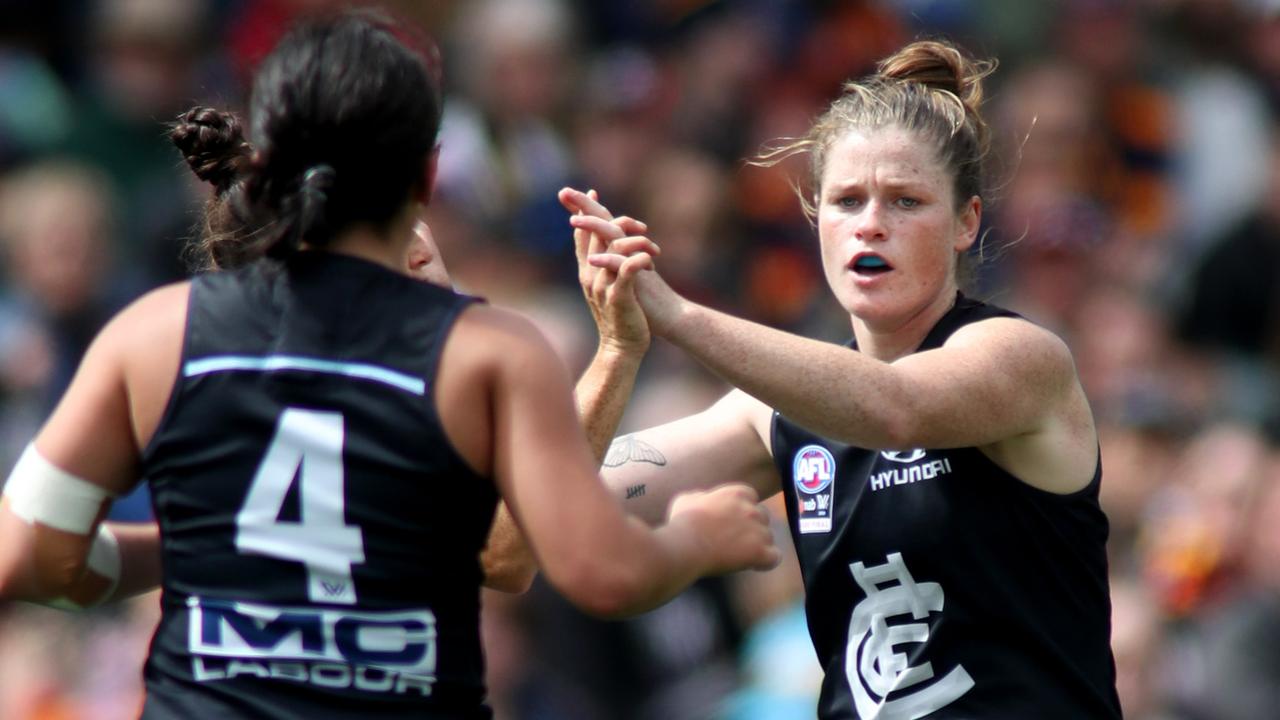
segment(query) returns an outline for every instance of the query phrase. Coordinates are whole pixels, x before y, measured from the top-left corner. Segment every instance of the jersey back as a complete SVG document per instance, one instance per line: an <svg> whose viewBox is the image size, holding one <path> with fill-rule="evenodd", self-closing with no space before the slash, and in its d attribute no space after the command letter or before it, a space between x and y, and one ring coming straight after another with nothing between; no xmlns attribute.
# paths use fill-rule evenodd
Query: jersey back
<svg viewBox="0 0 1280 720"><path fill-rule="evenodd" d="M161 423L142 457L163 539L162 615L147 664L145 718L237 717L306 718L375 717L486 718L479 630L480 554L498 499L493 482L472 472L447 440L434 404L433 388L443 344L459 314L475 299L410 279L366 261L329 253L304 253L283 266L261 263L239 271L201 275L192 282L180 372Z"/></svg>
<svg viewBox="0 0 1280 720"><path fill-rule="evenodd" d="M1110 612L1105 544L1109 527L1098 502L1101 466L1086 489L1064 496L1038 490L1001 469L977 448L889 450L860 448L820 437L775 412L772 445L806 591L806 612L811 638L825 673L817 713L824 720L979 720L1121 718L1109 642ZM938 348L962 325L1012 313L961 297L926 337L919 350Z"/></svg>

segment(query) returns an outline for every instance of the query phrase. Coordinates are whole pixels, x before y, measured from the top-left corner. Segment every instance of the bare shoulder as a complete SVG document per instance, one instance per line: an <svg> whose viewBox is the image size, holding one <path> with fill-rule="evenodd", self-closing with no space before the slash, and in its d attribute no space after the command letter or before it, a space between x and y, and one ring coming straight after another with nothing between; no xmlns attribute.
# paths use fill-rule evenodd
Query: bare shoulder
<svg viewBox="0 0 1280 720"><path fill-rule="evenodd" d="M458 358L465 356L467 360L491 367L495 364L505 366L541 365L557 359L548 340L529 319L514 311L480 303L476 303L464 310L446 346L446 352Z"/></svg>
<svg viewBox="0 0 1280 720"><path fill-rule="evenodd" d="M971 349L989 358L1003 372L1026 373L1026 379L1043 389L1065 390L1075 382L1076 371L1072 354L1065 341L1048 329L1021 318L998 317L970 324L959 329L944 343L947 348Z"/></svg>
<svg viewBox="0 0 1280 720"><path fill-rule="evenodd" d="M1002 351L1017 354L1023 354L1031 358L1055 362L1071 362L1071 353L1064 340L1048 329L1022 318L1006 317L996 317L965 325L954 332L946 342L948 346L983 345L996 347Z"/></svg>
<svg viewBox="0 0 1280 720"><path fill-rule="evenodd" d="M960 347L982 348L981 352L990 354L984 359L1012 379L1024 392L1044 409L1042 420L1033 432L1016 435L981 448L994 462L1032 486L1054 493L1069 493L1085 488L1093 477L1097 462L1097 434L1090 407L1077 375L1070 349L1062 339L1052 332L1029 321L1013 318L995 318L966 326L956 332L948 343Z"/></svg>
<svg viewBox="0 0 1280 720"><path fill-rule="evenodd" d="M190 291L190 282L185 281L164 286L150 291L134 301L118 314L102 331L99 340L104 352L110 354L122 369L132 397L149 397L159 386L156 380L174 378L180 365ZM167 400L169 387L165 386L155 401L162 407Z"/></svg>
<svg viewBox="0 0 1280 720"><path fill-rule="evenodd" d="M102 330L101 337L108 341L122 343L127 348L129 342L144 341L176 328L182 328L187 322L187 303L191 290L191 282L186 281L155 288L145 293L118 312Z"/></svg>
<svg viewBox="0 0 1280 720"><path fill-rule="evenodd" d="M90 347L85 359L84 368L90 371L103 370L126 370L129 366L168 354L166 350L172 347L175 364L179 356L185 323L190 283L185 281L164 286L150 291L133 301L113 317L101 330Z"/></svg>
<svg viewBox="0 0 1280 720"><path fill-rule="evenodd" d="M492 387L493 382L499 380L506 386L528 382L535 385L553 375L562 376L568 384L568 370L548 341L529 319L513 311L478 303L464 309L445 342L441 360L440 381L451 388L455 381L460 383L459 396L466 396L482 387Z"/></svg>
<svg viewBox="0 0 1280 720"><path fill-rule="evenodd" d="M94 339L66 392L40 433L40 441L50 460L67 470L122 492L136 481L133 471L138 450L146 445L155 430L178 375L189 283L178 283L149 292L118 313Z"/></svg>
<svg viewBox="0 0 1280 720"><path fill-rule="evenodd" d="M128 391L129 402L136 442L139 448L145 447L158 426L179 374L190 292L190 282L179 282L158 288L145 294L126 307L103 331L103 342L118 359Z"/></svg>
<svg viewBox="0 0 1280 720"><path fill-rule="evenodd" d="M434 385L434 400L447 437L461 456L476 473L487 476L495 472L495 429L512 410L514 399L536 404L542 392L561 391L567 414L572 418L568 373L547 341L529 320L515 312L481 303L473 303L464 309L445 340Z"/></svg>
<svg viewBox="0 0 1280 720"><path fill-rule="evenodd" d="M541 338L541 334L529 319L515 311L483 303L474 303L464 310L459 320L458 329L468 332L489 335L495 338L502 337L530 340Z"/></svg>
<svg viewBox="0 0 1280 720"><path fill-rule="evenodd" d="M991 341L1016 343L1029 346L1029 350L1048 352L1070 356L1070 352L1064 341L1049 329L1023 318L989 318L979 322L966 325L955 332L946 342L978 342Z"/></svg>

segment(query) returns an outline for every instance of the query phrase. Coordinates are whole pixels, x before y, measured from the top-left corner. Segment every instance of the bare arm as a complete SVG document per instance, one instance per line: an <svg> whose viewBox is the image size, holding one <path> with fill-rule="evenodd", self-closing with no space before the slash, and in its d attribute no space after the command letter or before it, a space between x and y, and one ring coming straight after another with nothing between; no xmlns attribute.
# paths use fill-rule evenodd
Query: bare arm
<svg viewBox="0 0 1280 720"><path fill-rule="evenodd" d="M63 398L33 442L38 453L54 467L81 480L110 497L127 492L137 481L139 433L151 436L170 388L156 389L157 364L169 361L175 370L187 295L186 285L176 285L150 293L117 316L93 342ZM9 497L0 508L0 595L42 603L64 597L81 606L127 597L154 588L160 581L159 533L156 524L106 524L120 553L119 583L108 597L106 590L113 582L90 567L87 560L108 504L104 500L96 519L86 533L63 531L38 520L30 522L15 514ZM150 376L149 393L130 394L130 376ZM138 361L131 349L147 347L146 357Z"/></svg>
<svg viewBox="0 0 1280 720"><path fill-rule="evenodd" d="M575 395L580 422L597 465L604 456L613 437L632 389L641 359L639 355L602 345L576 386ZM500 503L486 547L481 556L486 586L504 592L521 593L529 588L537 571L536 561L505 503Z"/></svg>
<svg viewBox="0 0 1280 720"><path fill-rule="evenodd" d="M479 556L484 579L483 587L502 592L517 594L526 592L531 586L537 571L536 561L505 501L500 501L497 506L492 526L484 548Z"/></svg>
<svg viewBox="0 0 1280 720"><path fill-rule="evenodd" d="M615 440L605 458L602 473L606 485L628 512L651 524L662 523L673 496L681 492L708 488L724 482L742 482L752 487L762 499L779 492L780 481L770 454L768 437L772 411L757 400L739 391L732 391L703 412L662 425L626 435Z"/></svg>
<svg viewBox="0 0 1280 720"><path fill-rule="evenodd" d="M592 361L577 383L574 394L580 422L598 467L608 450L632 392L641 361L650 343L648 324L634 298L632 283L635 275L644 265L634 262L621 274L593 269L586 261L588 254L604 249L604 243L590 232L574 230L574 241L582 288L600 334L600 343ZM518 593L526 591L532 583L538 567L531 551L504 502L499 507L481 560L486 586L500 591ZM640 233L645 229L643 224L624 218L610 219L615 225ZM647 242L635 248L657 253L657 246Z"/></svg>
<svg viewBox="0 0 1280 720"><path fill-rule="evenodd" d="M1012 473L1037 487L1062 493L1086 485L1094 470L1096 441L1091 417L1068 349L1055 335L1030 323L1012 318L991 319L961 328L940 348L912 354L890 363L836 345L797 336L699 306L675 294L655 272L643 272L636 280L636 293L654 332L669 339L729 382L815 432L850 444L874 448L896 448L977 446ZM601 267L617 267L623 260L625 238L617 238L607 252L590 260ZM616 229L589 215L573 217L574 226L617 237ZM578 195L576 201L598 213L598 205Z"/></svg>
<svg viewBox="0 0 1280 720"><path fill-rule="evenodd" d="M648 322L635 297L634 286L635 278L641 270L652 267L649 257L660 254L659 248L647 239L639 238L625 248L625 252L639 252L645 255L624 261L615 271L595 268L587 261L588 256L607 249L606 239L596 233L574 228L573 234L580 284L599 334L599 345L593 360L576 385L575 396L579 417L597 462L603 462L633 390L640 364L650 345L651 337ZM643 223L627 217L613 218L605 212L611 228L620 234L644 232L647 228ZM588 197L596 198L595 191L589 191Z"/></svg>
<svg viewBox="0 0 1280 720"><path fill-rule="evenodd" d="M580 282L602 339L593 364L577 385L579 413L594 452L603 465L605 482L628 510L655 525L664 519L672 498L680 491L710 487L725 481L745 482L762 495L772 495L779 485L770 459L768 435L772 413L768 408L743 393L732 393L699 415L612 440L632 389L640 359L650 342L650 324L637 300L635 283L643 271L653 268L651 257L658 255L658 247L639 234L648 230L643 223L628 217L613 218L590 191L586 194L596 218L605 221L594 231L575 225L574 235ZM594 267L587 258L606 249L628 257L615 267ZM580 218L586 213L578 206L574 190L563 189L559 196L562 204Z"/></svg>
<svg viewBox="0 0 1280 720"><path fill-rule="evenodd" d="M1054 492L1070 492L1085 486L1094 473L1097 435L1067 347L1051 333L1024 321L1000 317L960 328L941 348L912 354L888 364L838 346L795 336L704 308L690 306L670 328L670 339L729 381L817 433L862 447L898 448L979 446L1009 471L1031 484Z"/></svg>
<svg viewBox="0 0 1280 720"><path fill-rule="evenodd" d="M117 542L121 558L121 575L110 595L105 594L113 582L86 567L85 559L89 553L92 536L59 531L40 524L27 523L12 512L7 499L0 503L0 565L3 572L0 596L11 599L45 603L60 598L66 598L83 607L126 598L154 589L159 584L161 576L158 526L154 523L106 523Z"/></svg>
<svg viewBox="0 0 1280 720"><path fill-rule="evenodd" d="M688 303L678 320L667 329L670 339L730 382L820 434L865 447L903 448L981 445L1034 430L1047 403L1062 393L1071 371L1065 348L1027 322L1000 318L962 329L942 348L921 352L887 363L834 344L804 338Z"/></svg>
<svg viewBox="0 0 1280 720"><path fill-rule="evenodd" d="M641 356L601 347L575 387L574 395L580 422L585 433L594 458L598 464L604 462L632 392L641 360Z"/></svg>
<svg viewBox="0 0 1280 720"><path fill-rule="evenodd" d="M574 393L580 421L597 466L602 460L617 429L640 367L641 355L602 344L577 384ZM500 503L484 552L480 552L480 562L485 574L485 586L504 592L526 592L539 570L532 552L505 503Z"/></svg>
<svg viewBox="0 0 1280 720"><path fill-rule="evenodd" d="M608 378L630 364L622 359L617 366L600 355L576 386L581 421L594 457L604 456L600 473L606 487L626 512L653 526L664 522L672 501L681 492L708 489L727 482L746 483L762 498L777 493L780 482L767 445L772 411L741 391L733 391L703 412L670 423L622 436L610 442L626 398L610 389ZM505 506L500 506L483 558L486 571L498 573L485 584L509 592L524 592L538 569L532 552Z"/></svg>
<svg viewBox="0 0 1280 720"><path fill-rule="evenodd" d="M450 336L449 345L484 349L492 366L493 473L506 501L551 583L582 608L601 615L632 614L664 602L701 575L749 567L768 567L777 561L777 553L753 492L741 485L685 498L678 502L668 525L652 531L634 518L627 518L596 477L590 451L575 418L565 368L543 339L525 321L491 308L480 308L467 331L460 327Z"/></svg>

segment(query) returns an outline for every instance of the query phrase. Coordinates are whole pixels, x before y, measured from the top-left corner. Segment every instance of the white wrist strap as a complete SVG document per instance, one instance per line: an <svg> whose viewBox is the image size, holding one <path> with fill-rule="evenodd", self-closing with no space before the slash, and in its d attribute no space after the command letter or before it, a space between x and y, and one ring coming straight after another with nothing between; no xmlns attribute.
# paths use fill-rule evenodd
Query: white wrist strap
<svg viewBox="0 0 1280 720"><path fill-rule="evenodd" d="M65 597L58 597L43 604L66 610L78 611L102 604L113 596L119 584L122 562L118 542L112 532L103 523L99 527L87 557L87 567L95 573L109 580L108 588L99 597L85 605L81 605Z"/></svg>
<svg viewBox="0 0 1280 720"><path fill-rule="evenodd" d="M118 587L121 573L122 560L118 542L113 534L103 523L99 528L91 547L87 559L87 565L89 569L109 580L110 584L106 592L99 598L98 603L111 597Z"/></svg>

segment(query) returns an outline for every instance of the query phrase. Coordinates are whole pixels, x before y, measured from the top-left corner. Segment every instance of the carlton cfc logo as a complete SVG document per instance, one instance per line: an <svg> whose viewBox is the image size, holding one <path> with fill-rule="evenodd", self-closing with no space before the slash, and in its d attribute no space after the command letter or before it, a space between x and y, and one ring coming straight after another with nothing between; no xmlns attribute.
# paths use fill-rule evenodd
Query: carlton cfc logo
<svg viewBox="0 0 1280 720"><path fill-rule="evenodd" d="M804 446L795 456L793 463L793 475L796 486L803 492L809 494L816 494L824 490L831 485L834 476L835 462L831 453L824 447L816 445Z"/></svg>

